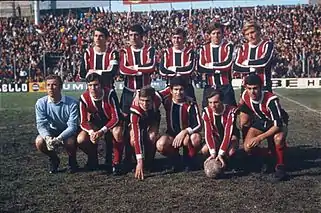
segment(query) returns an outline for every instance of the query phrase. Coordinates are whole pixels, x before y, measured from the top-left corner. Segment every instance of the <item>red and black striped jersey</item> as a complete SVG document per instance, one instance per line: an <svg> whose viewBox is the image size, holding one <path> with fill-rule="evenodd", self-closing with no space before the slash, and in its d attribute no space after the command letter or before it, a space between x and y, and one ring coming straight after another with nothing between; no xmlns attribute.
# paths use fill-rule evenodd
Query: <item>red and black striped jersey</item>
<svg viewBox="0 0 321 213"><path fill-rule="evenodd" d="M274 94L270 92L266 91L262 91L260 100L256 101L251 99L249 93L246 91L244 91L241 98L244 103L253 113L256 117L264 121L272 121L274 126L281 127L283 126L283 117L282 112L284 111L280 106L278 97Z"/></svg>
<svg viewBox="0 0 321 213"><path fill-rule="evenodd" d="M234 128L236 128L235 124L236 116L236 107L227 105L224 105L224 111L220 114L215 113L211 108L205 106L202 117L204 121L205 135L205 140L211 154L216 154L216 144L221 144L219 150L218 154L221 155L228 151L228 148L230 144Z"/></svg>
<svg viewBox="0 0 321 213"><path fill-rule="evenodd" d="M207 79L207 85L215 86L226 85L231 83L231 70L233 59L233 52L234 48L232 43L226 41L222 41L220 45L215 45L211 43L205 44L200 50L200 54L198 62L198 73L206 73Z"/></svg>
<svg viewBox="0 0 321 213"><path fill-rule="evenodd" d="M160 75L164 76L165 77L169 80L169 79L179 75L187 78L190 80L191 75L195 68L195 52L193 48L191 47L187 47L182 50L178 50L172 47L165 50L160 62L159 67Z"/></svg>
<svg viewBox="0 0 321 213"><path fill-rule="evenodd" d="M261 79L265 86L272 86L271 75L272 75L271 70L271 65L273 53L273 42L266 40L262 40L256 45L252 45L248 43L243 44L238 50L235 62L232 69L236 72L241 73L244 78L251 72L255 72L258 76L259 75Z"/></svg>
<svg viewBox="0 0 321 213"><path fill-rule="evenodd" d="M152 108L147 111L144 111L137 102L136 104L134 100L130 109L130 117L131 127L133 131L134 142L134 146L136 157L137 159L141 159L143 158L143 154L144 146L142 132L141 130L146 130L150 125L154 123L156 119L160 116L160 113L159 108L162 102L162 99L160 95L156 92L154 97L153 102Z"/></svg>
<svg viewBox="0 0 321 213"><path fill-rule="evenodd" d="M117 100L117 96L114 90L106 88L103 91L103 95L101 99L94 99L90 94L88 90L83 93L80 98L80 113L81 121L80 125L83 130L87 132L93 131L93 128L91 124L99 128L103 131L106 132L114 127L118 124L120 117L120 112Z"/></svg>
<svg viewBox="0 0 321 213"><path fill-rule="evenodd" d="M166 113L167 128L167 132L171 135L175 135L179 134L182 130L186 129L190 135L201 130L201 120L199 111L197 103L191 98L190 97L186 97L184 102L180 103L176 103L172 100L172 96L167 94L161 94L163 98L163 103ZM165 99L164 96L168 96Z"/></svg>
<svg viewBox="0 0 321 213"><path fill-rule="evenodd" d="M156 66L156 52L155 48L150 46L145 45L140 49L134 49L132 46L122 49L120 57L120 73L124 75L124 86L128 89L132 91L136 91L137 89L141 89L143 86L150 85L151 81L151 73L156 71L155 64Z"/></svg>
<svg viewBox="0 0 321 213"><path fill-rule="evenodd" d="M115 50L113 50L109 48L106 49L106 51L101 53L96 51L93 47L91 47L86 50L82 59L81 67L80 68L80 77L82 78L86 78L87 73L91 70L92 71L101 71L103 80L103 85L109 88L113 88L114 78L116 75L118 71L119 67L119 53Z"/></svg>

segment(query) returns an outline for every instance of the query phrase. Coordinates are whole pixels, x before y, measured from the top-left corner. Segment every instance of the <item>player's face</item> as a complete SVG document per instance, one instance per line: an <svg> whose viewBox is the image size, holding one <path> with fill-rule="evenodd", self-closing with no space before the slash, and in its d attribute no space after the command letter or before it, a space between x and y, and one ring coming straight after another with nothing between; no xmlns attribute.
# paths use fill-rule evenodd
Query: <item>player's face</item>
<svg viewBox="0 0 321 213"><path fill-rule="evenodd" d="M208 99L208 107L212 109L214 112L218 112L219 111L223 108L223 104L220 99L220 96L218 95L216 95Z"/></svg>
<svg viewBox="0 0 321 213"><path fill-rule="evenodd" d="M247 40L250 44L254 45L258 44L260 40L260 36L258 31L256 31L254 27L251 27L245 31L244 35Z"/></svg>
<svg viewBox="0 0 321 213"><path fill-rule="evenodd" d="M214 29L210 34L211 41L212 43L217 45L220 44L223 34L222 36L222 31L219 29Z"/></svg>
<svg viewBox="0 0 321 213"><path fill-rule="evenodd" d="M145 111L147 111L151 108L152 104L152 98L150 97L139 97L139 104L140 108L144 110Z"/></svg>
<svg viewBox="0 0 321 213"><path fill-rule="evenodd" d="M183 35L179 34L177 35L173 35L172 38L172 42L175 49L183 49L184 45L184 39Z"/></svg>
<svg viewBox="0 0 321 213"><path fill-rule="evenodd" d="M175 86L173 86L173 88L171 90L172 97L175 102L179 102L183 101L184 97L185 99L184 91L184 87L179 85Z"/></svg>
<svg viewBox="0 0 321 213"><path fill-rule="evenodd" d="M88 89L91 96L95 98L100 98L102 94L102 88L100 83L98 82L100 81L94 80L96 81L92 81L87 84Z"/></svg>
<svg viewBox="0 0 321 213"><path fill-rule="evenodd" d="M247 90L249 94L251 99L256 101L260 100L261 96L261 87L258 85L246 85L246 90Z"/></svg>
<svg viewBox="0 0 321 213"><path fill-rule="evenodd" d="M60 97L61 93L61 85L59 85L59 82L55 79L50 79L46 81L46 86L47 92L49 97L53 98L57 98Z"/></svg>
<svg viewBox="0 0 321 213"><path fill-rule="evenodd" d="M105 46L106 44L106 38L105 36L102 32L96 31L94 33L94 42L96 46L101 47Z"/></svg>
<svg viewBox="0 0 321 213"><path fill-rule="evenodd" d="M142 42L142 38L141 34L140 36L138 32L130 31L129 32L129 40L131 45L136 46L140 45Z"/></svg>

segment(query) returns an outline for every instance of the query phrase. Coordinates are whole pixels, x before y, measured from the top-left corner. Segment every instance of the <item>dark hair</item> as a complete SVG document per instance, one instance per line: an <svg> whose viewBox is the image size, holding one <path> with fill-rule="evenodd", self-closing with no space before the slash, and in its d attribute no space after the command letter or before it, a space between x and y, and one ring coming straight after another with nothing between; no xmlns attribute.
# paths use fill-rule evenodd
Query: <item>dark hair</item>
<svg viewBox="0 0 321 213"><path fill-rule="evenodd" d="M59 84L60 88L62 88L63 84L63 82L61 78L61 77L56 74L51 74L46 77L46 82L48 80L52 80L52 79L56 80Z"/></svg>
<svg viewBox="0 0 321 213"><path fill-rule="evenodd" d="M172 35L182 35L184 39L185 38L187 37L187 32L182 28L178 27L179 28L175 28L172 33Z"/></svg>
<svg viewBox="0 0 321 213"><path fill-rule="evenodd" d="M222 101L224 100L224 95L222 91L218 89L213 89L215 88L211 89L207 92L206 96L206 100L208 100L208 99L213 97L217 95L219 95L219 100Z"/></svg>
<svg viewBox="0 0 321 213"><path fill-rule="evenodd" d="M145 30L141 24L136 24L132 25L129 29L129 31L136 32L140 35L143 36L145 34Z"/></svg>
<svg viewBox="0 0 321 213"><path fill-rule="evenodd" d="M175 77L171 79L170 80L170 86L171 90L174 86L181 86L185 88L186 88L187 84L186 79L185 80L182 76L179 76Z"/></svg>
<svg viewBox="0 0 321 213"><path fill-rule="evenodd" d="M153 87L149 86L146 86L142 87L139 93L139 97L149 97L154 98L155 94L155 89Z"/></svg>
<svg viewBox="0 0 321 213"><path fill-rule="evenodd" d="M263 83L259 76L256 74L250 74L250 75L246 77L245 81L245 85L257 85L261 87Z"/></svg>
<svg viewBox="0 0 321 213"><path fill-rule="evenodd" d="M217 22L213 22L215 23L211 23L208 27L207 32L209 35L213 30L217 30L217 29L221 30L222 34L224 33L224 26L221 24Z"/></svg>
<svg viewBox="0 0 321 213"><path fill-rule="evenodd" d="M102 84L102 79L101 75L100 75L97 73L93 73L89 74L86 78L86 82L89 83L93 81L97 81L96 80L101 84Z"/></svg>
<svg viewBox="0 0 321 213"><path fill-rule="evenodd" d="M102 27L98 27L94 30L102 33L103 33L105 37L108 37L109 35L109 33L107 29Z"/></svg>

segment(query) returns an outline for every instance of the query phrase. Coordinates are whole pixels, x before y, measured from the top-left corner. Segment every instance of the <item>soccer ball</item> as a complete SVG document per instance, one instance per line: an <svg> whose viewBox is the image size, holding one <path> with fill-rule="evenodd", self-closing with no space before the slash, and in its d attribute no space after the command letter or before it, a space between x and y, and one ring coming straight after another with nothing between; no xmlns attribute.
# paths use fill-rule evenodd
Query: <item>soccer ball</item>
<svg viewBox="0 0 321 213"><path fill-rule="evenodd" d="M217 178L223 171L223 170L221 162L214 159L210 159L210 160L204 162L204 171L206 176L210 178Z"/></svg>

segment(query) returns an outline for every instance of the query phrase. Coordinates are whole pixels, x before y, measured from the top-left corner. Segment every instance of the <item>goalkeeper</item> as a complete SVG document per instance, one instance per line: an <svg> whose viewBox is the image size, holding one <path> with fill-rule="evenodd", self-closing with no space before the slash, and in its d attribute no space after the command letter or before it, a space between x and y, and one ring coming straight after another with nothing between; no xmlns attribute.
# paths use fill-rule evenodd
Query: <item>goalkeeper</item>
<svg viewBox="0 0 321 213"><path fill-rule="evenodd" d="M49 75L46 79L46 87L48 95L37 100L35 107L36 117L36 123L39 134L35 140L36 148L49 157L49 173L56 173L60 164L60 160L55 150L60 145L66 149L69 157L69 171L73 173L79 168L76 159L76 139L79 122L78 102L74 99L70 97L61 95L61 92L63 83L61 79L58 75Z"/></svg>

